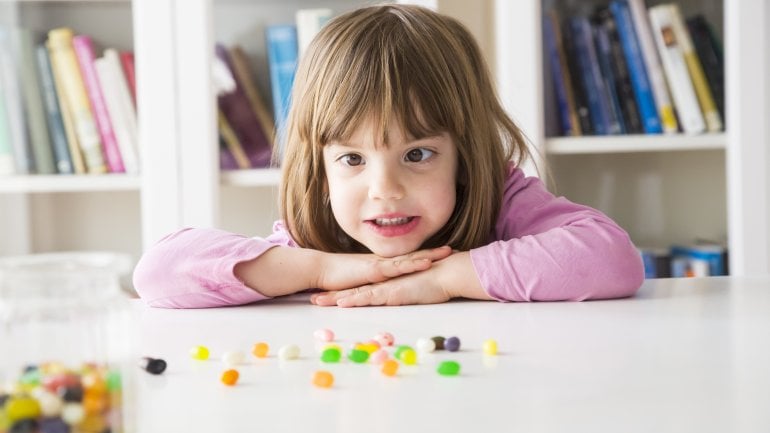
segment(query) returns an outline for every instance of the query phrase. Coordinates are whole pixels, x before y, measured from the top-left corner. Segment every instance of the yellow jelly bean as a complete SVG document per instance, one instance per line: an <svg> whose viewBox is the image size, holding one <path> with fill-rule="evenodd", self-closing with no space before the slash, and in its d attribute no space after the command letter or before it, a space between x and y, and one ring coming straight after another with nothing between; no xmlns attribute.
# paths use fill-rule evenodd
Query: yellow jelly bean
<svg viewBox="0 0 770 433"><path fill-rule="evenodd" d="M416 352L412 349L405 349L401 354L401 358L400 358L404 364L409 365L415 365L417 361L417 356Z"/></svg>
<svg viewBox="0 0 770 433"><path fill-rule="evenodd" d="M39 417L41 413L41 409L39 404L36 399L24 396L10 397L5 405L5 410L7 418L12 424L19 420L31 418L35 419Z"/></svg>
<svg viewBox="0 0 770 433"><path fill-rule="evenodd" d="M260 358L264 358L268 356L269 350L269 345L263 342L259 342L254 345L252 349L252 353L255 357Z"/></svg>
<svg viewBox="0 0 770 433"><path fill-rule="evenodd" d="M498 346L496 341L492 339L489 339L483 342L483 351L485 355L493 356L497 354L498 350Z"/></svg>
<svg viewBox="0 0 770 433"><path fill-rule="evenodd" d="M195 346L190 350L190 354L193 359L200 360L207 360L209 357L209 349L204 346Z"/></svg>

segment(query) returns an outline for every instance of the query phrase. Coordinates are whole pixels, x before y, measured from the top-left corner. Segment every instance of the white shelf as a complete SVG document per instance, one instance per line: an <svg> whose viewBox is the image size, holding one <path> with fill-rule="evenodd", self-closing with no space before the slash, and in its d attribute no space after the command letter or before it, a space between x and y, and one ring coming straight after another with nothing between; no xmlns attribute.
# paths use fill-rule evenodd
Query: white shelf
<svg viewBox="0 0 770 433"><path fill-rule="evenodd" d="M0 193L41 193L64 192L87 192L110 191L140 191L140 179L137 175L114 174L105 174L103 175L21 175L0 177Z"/></svg>
<svg viewBox="0 0 770 433"><path fill-rule="evenodd" d="M547 154L582 154L644 152L683 151L725 149L726 145L726 137L724 133L693 135L624 135L577 137L563 137L547 138L545 143Z"/></svg>
<svg viewBox="0 0 770 433"><path fill-rule="evenodd" d="M220 172L221 185L230 186L257 186L261 187L268 186L276 186L280 183L281 170L277 168L271 168L267 169L233 170Z"/></svg>

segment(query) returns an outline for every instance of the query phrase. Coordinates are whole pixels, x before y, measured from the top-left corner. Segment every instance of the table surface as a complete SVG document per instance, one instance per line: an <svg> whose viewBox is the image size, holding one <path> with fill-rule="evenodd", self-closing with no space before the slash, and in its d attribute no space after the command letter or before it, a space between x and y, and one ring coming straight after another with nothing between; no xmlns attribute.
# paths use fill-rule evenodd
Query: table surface
<svg viewBox="0 0 770 433"><path fill-rule="evenodd" d="M553 432L770 432L770 278L713 278L647 280L634 298L605 301L543 303L510 303L455 301L441 305L347 309L311 306L304 294L241 307L200 310L156 310L134 301L141 355L167 359L169 368L161 377L139 372L136 378L137 431L143 433L166 432L392 432L431 431L454 432L484 431ZM313 332L321 328L331 328L346 351L354 342L367 340L382 330L393 333L397 343L413 345L419 337L458 335L462 342L461 352L437 352L421 357L417 366L401 366L397 377L385 377L374 364L321 364ZM218 379L225 368L219 357L225 351L246 351L257 341L269 342L272 354L266 359L251 358L238 367L242 377L235 387L226 387ZM463 365L460 377L442 377L435 372L437 361L453 359ZM335 374L334 388L324 390L311 385L312 373L322 368ZM303 356L296 361L280 361L276 356L279 346L299 344ZM189 348L205 344L213 354L208 362L189 359ZM495 358L485 357L480 350L484 339L496 338L501 352Z"/></svg>

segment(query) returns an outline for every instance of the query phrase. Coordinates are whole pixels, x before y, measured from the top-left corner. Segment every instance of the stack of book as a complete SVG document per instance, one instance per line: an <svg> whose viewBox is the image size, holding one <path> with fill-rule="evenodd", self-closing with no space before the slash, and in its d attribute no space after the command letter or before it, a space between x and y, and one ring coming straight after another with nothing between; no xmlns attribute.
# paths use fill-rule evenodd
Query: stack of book
<svg viewBox="0 0 770 433"><path fill-rule="evenodd" d="M644 134L677 133L695 134L723 131L724 107L723 57L720 43L712 28L701 14L685 20L677 4L667 3L647 8L642 0L613 0L609 4L596 8L590 15L578 14L568 16L562 21L557 10L549 10L543 16L543 32L546 63L550 70L560 135L568 136L624 134Z"/></svg>
<svg viewBox="0 0 770 433"><path fill-rule="evenodd" d="M0 175L23 174L68 174L139 173L135 98L136 84L133 52L106 48L99 57L94 40L88 35L76 34L69 28L53 28L45 36L24 28L0 27Z"/></svg>
<svg viewBox="0 0 770 433"><path fill-rule="evenodd" d="M722 245L717 243L705 241L699 241L692 245L674 245L667 249L641 248L639 250L643 260L645 272L645 278L689 277L721 276L729 274L728 267L728 250Z"/></svg>

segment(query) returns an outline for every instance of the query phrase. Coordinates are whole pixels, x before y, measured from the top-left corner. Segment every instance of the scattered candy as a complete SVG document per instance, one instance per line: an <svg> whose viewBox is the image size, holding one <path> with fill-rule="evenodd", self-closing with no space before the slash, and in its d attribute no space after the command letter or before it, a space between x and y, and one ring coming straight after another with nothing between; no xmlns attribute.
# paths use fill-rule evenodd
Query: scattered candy
<svg viewBox="0 0 770 433"><path fill-rule="evenodd" d="M5 412L8 419L11 423L21 420L31 418L36 418L40 416L41 412L41 408L39 403L36 399L26 396L17 396L15 397L10 397L5 404Z"/></svg>
<svg viewBox="0 0 770 433"><path fill-rule="evenodd" d="M416 346L418 351L422 353L428 353L433 352L436 348L436 344L434 340L425 338L421 338L417 340Z"/></svg>
<svg viewBox="0 0 770 433"><path fill-rule="evenodd" d="M454 361L442 361L437 368L437 372L441 375L446 376L454 376L459 374L460 370L460 364Z"/></svg>
<svg viewBox="0 0 770 433"><path fill-rule="evenodd" d="M220 380L224 384L228 386L232 386L236 384L239 378L239 372L234 369L228 369L223 372Z"/></svg>
<svg viewBox="0 0 770 433"><path fill-rule="evenodd" d="M354 349L349 352L348 357L351 361L358 363L364 363L368 360L369 356L369 352L365 351L365 350Z"/></svg>
<svg viewBox="0 0 770 433"><path fill-rule="evenodd" d="M373 339L379 343L381 347L392 346L393 346L394 342L394 338L392 334L387 332L381 332L376 335Z"/></svg>
<svg viewBox="0 0 770 433"><path fill-rule="evenodd" d="M203 346L195 346L190 350L190 354L193 359L200 360L207 360L209 357L209 350L207 347Z"/></svg>
<svg viewBox="0 0 770 433"><path fill-rule="evenodd" d="M458 337L448 337L444 342L444 348L447 350L451 352L455 352L459 350L461 345L460 340Z"/></svg>
<svg viewBox="0 0 770 433"><path fill-rule="evenodd" d="M415 365L417 361L417 354L413 349L409 348L408 348L404 350L403 350L401 354L400 358L404 364L409 365Z"/></svg>
<svg viewBox="0 0 770 433"><path fill-rule="evenodd" d="M327 363L336 363L340 361L341 357L341 350L335 347L331 347L324 350L321 355L321 361Z"/></svg>
<svg viewBox="0 0 770 433"><path fill-rule="evenodd" d="M313 376L312 383L316 386L322 388L331 388L334 382L334 377L331 372L321 370L315 372Z"/></svg>
<svg viewBox="0 0 770 433"><path fill-rule="evenodd" d="M221 359L224 364L228 366L235 366L241 364L245 361L245 353L238 351L233 351L231 352L226 352L222 355Z"/></svg>
<svg viewBox="0 0 770 433"><path fill-rule="evenodd" d="M147 357L142 357L139 363L139 367L151 374L156 375L162 374L165 370L167 366L167 362L162 359L158 359ZM109 386L114 387L119 386L114 383L114 377L109 384Z"/></svg>
<svg viewBox="0 0 770 433"><path fill-rule="evenodd" d="M65 403L62 409L61 417L64 422L70 425L74 425L80 423L84 419L85 415L85 411L82 404L76 403Z"/></svg>
<svg viewBox="0 0 770 433"><path fill-rule="evenodd" d="M380 347L379 343L372 344L370 343L357 343L354 347L355 350L361 350L366 352L370 354L374 352L380 348Z"/></svg>
<svg viewBox="0 0 770 433"><path fill-rule="evenodd" d="M268 356L269 350L269 345L263 342L259 342L254 345L252 349L252 353L255 357L260 358L264 358Z"/></svg>
<svg viewBox="0 0 770 433"><path fill-rule="evenodd" d="M445 340L445 338L441 336L435 336L430 339L433 340L435 344L435 350L444 350Z"/></svg>
<svg viewBox="0 0 770 433"><path fill-rule="evenodd" d="M394 353L394 358L401 360L401 356L405 350L413 350L410 346L406 345L401 345L397 347L395 352Z"/></svg>
<svg viewBox="0 0 770 433"><path fill-rule="evenodd" d="M380 364L389 359L389 355L386 349L380 349L375 352L371 354L369 359L371 363Z"/></svg>
<svg viewBox="0 0 770 433"><path fill-rule="evenodd" d="M294 360L299 358L300 354L300 349L297 345L291 344L292 345L287 345L280 348L279 351L278 356L280 360Z"/></svg>
<svg viewBox="0 0 770 433"><path fill-rule="evenodd" d="M492 339L487 339L483 344L483 351L485 355L492 356L496 355L498 351L498 346L496 341Z"/></svg>
<svg viewBox="0 0 770 433"><path fill-rule="evenodd" d="M334 332L329 329L319 329L314 332L314 337L319 340L321 341L328 342L334 341L335 337Z"/></svg>
<svg viewBox="0 0 770 433"><path fill-rule="evenodd" d="M384 360L381 370L384 375L391 377L395 376L398 370L399 366L398 362L392 359Z"/></svg>

